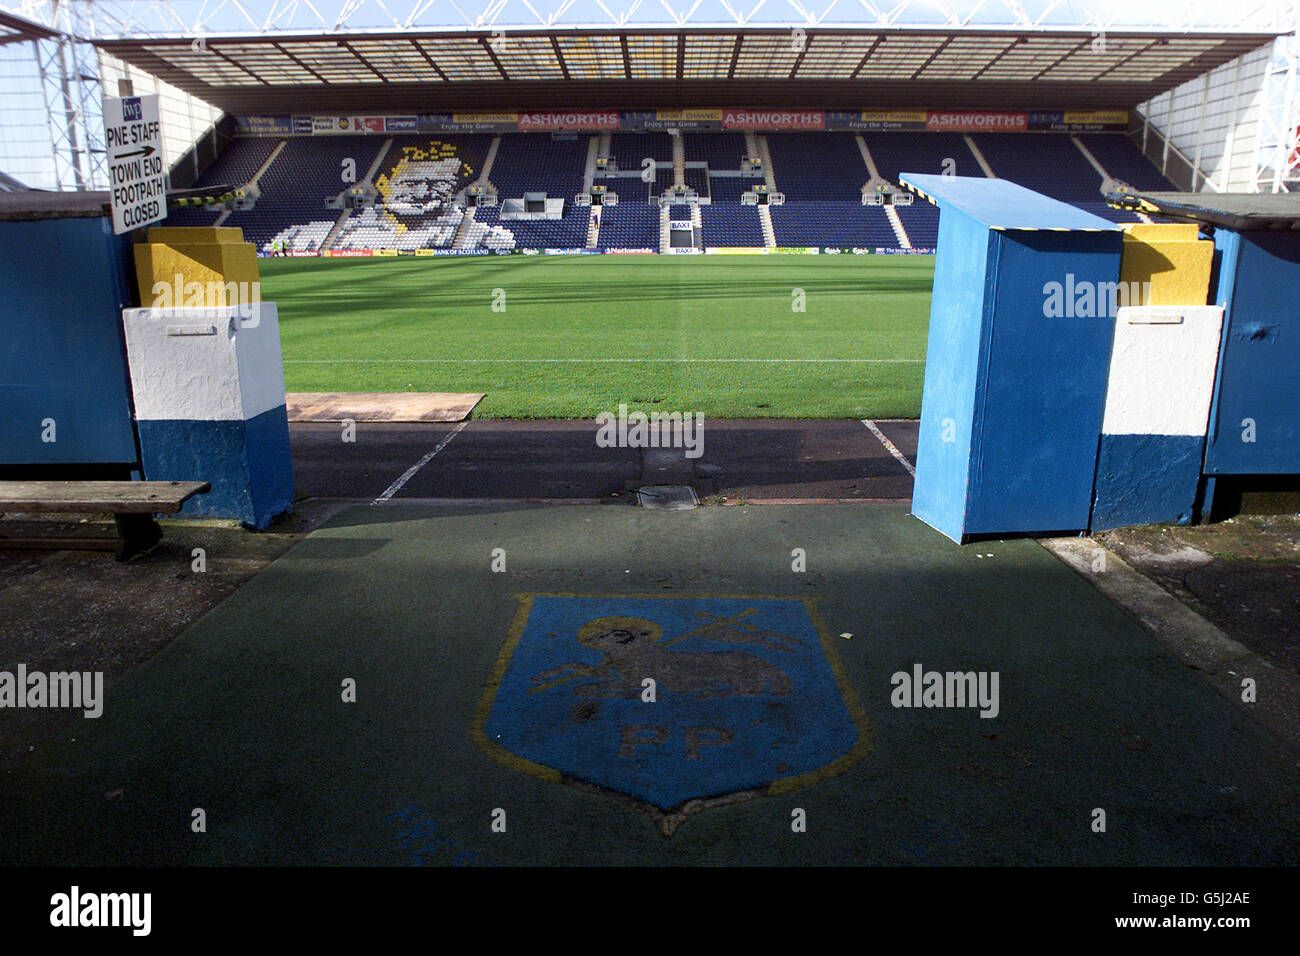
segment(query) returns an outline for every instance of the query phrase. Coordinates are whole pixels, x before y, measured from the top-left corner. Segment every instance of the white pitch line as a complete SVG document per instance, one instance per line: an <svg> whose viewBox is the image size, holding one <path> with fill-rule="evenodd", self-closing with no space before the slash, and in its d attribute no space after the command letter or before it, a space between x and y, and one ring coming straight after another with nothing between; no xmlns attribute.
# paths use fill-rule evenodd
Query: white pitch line
<svg viewBox="0 0 1300 956"><path fill-rule="evenodd" d="M915 468L891 440L886 437L873 420L862 420L863 424L870 430L892 456L897 459L911 476L915 478Z"/></svg>
<svg viewBox="0 0 1300 956"><path fill-rule="evenodd" d="M377 498L370 503L373 505L388 500L398 491L417 473L445 448L448 443L469 423L469 419L464 419L434 448L408 469L396 480Z"/></svg>
<svg viewBox="0 0 1300 956"><path fill-rule="evenodd" d="M528 363L552 364L613 363L625 364L636 363L694 363L771 364L796 363L923 364L925 359L853 358L510 358L414 359L295 359L283 360L283 364L456 364L489 363L521 364Z"/></svg>

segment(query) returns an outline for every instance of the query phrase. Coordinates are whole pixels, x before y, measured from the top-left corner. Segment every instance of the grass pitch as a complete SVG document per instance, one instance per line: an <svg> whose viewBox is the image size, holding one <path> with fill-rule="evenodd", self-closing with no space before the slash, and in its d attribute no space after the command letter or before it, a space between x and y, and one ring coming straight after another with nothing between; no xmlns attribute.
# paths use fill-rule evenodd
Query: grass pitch
<svg viewBox="0 0 1300 956"><path fill-rule="evenodd" d="M263 260L262 297L278 303L288 391L450 391L487 393L475 414L484 417L588 418L625 402L631 409L698 412L710 417L918 417L934 260L928 256L536 256Z"/></svg>

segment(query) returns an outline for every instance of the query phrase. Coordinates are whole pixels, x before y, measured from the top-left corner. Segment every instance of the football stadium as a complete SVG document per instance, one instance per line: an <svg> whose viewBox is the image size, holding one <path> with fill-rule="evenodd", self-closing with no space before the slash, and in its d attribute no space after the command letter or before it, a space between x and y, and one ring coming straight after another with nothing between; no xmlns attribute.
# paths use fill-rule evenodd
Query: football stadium
<svg viewBox="0 0 1300 956"><path fill-rule="evenodd" d="M356 45L267 36L204 37L212 55L196 54L191 40L104 42L125 77L166 84L227 111L207 139L172 170L171 184L228 200L173 210L167 225L238 227L263 255L294 259L455 257L456 267L389 263L365 273L283 261L264 266L268 296L303 304L283 330L289 391L457 391L486 393L480 416L590 417L618 396L660 391L666 407L693 407L715 416L918 417L928 299L925 265L891 258L845 263L705 259L685 262L568 259L509 272L514 288L481 330L460 336L469 303L490 301L499 269L470 266L465 257L683 254L930 256L937 240L938 210L900 185L903 170L1008 179L1116 222L1151 221L1144 213L1111 209L1104 196L1119 189L1170 190L1183 171L1147 123L1137 137L1129 108L1267 44L1263 35L1105 37L1093 32L884 34L753 27L744 29L478 31L477 35L364 35ZM812 293L812 308L795 336L789 326L792 288ZM610 357L589 354L600 330L642 342L610 341ZM444 102L465 112L425 113L421 104ZM711 109L717 97L759 108ZM864 87L883 109L861 109ZM674 363L636 361L663 357L666 338Z"/></svg>
<svg viewBox="0 0 1300 956"><path fill-rule="evenodd" d="M1012 868L1053 865L1084 874L1070 917L1082 928L1251 926L1250 881L1300 858L1300 6L1098 1L684 2L378 0L0 1L0 276L10 292L0 364L0 862L41 871L35 908L8 914L40 925L146 927L149 894L170 888L135 867L682 866L998 867L983 902L1044 891ZM1171 905L1123 867L1215 872ZM139 888L110 918L108 894Z"/></svg>

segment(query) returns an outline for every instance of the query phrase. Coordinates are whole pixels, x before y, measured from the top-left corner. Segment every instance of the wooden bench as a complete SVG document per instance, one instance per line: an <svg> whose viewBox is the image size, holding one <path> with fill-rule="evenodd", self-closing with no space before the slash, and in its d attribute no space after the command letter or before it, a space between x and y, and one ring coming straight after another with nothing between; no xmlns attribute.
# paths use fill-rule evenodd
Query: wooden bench
<svg viewBox="0 0 1300 956"><path fill-rule="evenodd" d="M99 538L0 539L0 547L95 548L116 551L117 560L124 561L151 549L161 540L162 531L153 514L175 514L191 496L211 490L208 482L153 481L0 481L0 512L40 514L53 513L113 513L118 540Z"/></svg>

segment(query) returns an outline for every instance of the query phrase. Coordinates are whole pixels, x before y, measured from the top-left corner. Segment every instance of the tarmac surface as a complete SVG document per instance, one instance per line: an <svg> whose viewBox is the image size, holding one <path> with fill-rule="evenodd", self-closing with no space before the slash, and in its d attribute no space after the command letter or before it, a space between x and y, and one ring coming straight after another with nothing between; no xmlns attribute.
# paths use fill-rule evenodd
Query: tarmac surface
<svg viewBox="0 0 1300 956"><path fill-rule="evenodd" d="M0 810L0 862L70 864L1279 864L1300 860L1300 768L1287 751L1055 557L1028 539L960 548L909 516L903 504L735 507L659 513L627 506L435 505L400 500L346 507L110 691L101 718L83 719L9 778ZM940 695L945 706L903 706L900 689L916 671L999 676L991 707ZM660 681L657 700L638 697L643 673ZM682 622L731 622L710 632Z"/></svg>
<svg viewBox="0 0 1300 956"><path fill-rule="evenodd" d="M356 424L354 441L345 442L340 424L302 423L291 426L297 494L304 497L372 499L382 495L397 478L445 441L443 448L392 496L398 498L601 500L628 493L643 484L690 483L699 495L748 500L910 499L912 478L904 466L863 423L852 420L722 420L704 422L703 455L689 460L681 450L597 447L594 421L524 421L477 419L456 425ZM916 421L877 422L878 427L910 462L915 457Z"/></svg>

